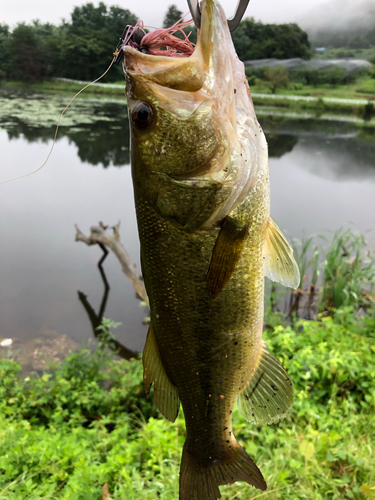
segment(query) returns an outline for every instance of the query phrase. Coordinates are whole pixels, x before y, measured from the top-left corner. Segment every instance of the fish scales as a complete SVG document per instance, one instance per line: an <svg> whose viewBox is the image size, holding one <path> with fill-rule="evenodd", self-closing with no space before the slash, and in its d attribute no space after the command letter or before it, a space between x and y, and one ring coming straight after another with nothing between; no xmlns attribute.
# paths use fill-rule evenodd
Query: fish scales
<svg viewBox="0 0 375 500"><path fill-rule="evenodd" d="M154 401L164 415L173 422L182 403L187 432L182 458L179 500L214 500L220 497L219 486L242 480L264 491L266 484L260 471L232 433L232 412L237 398L239 410L253 423L270 423L285 417L293 401L293 386L286 372L262 342L264 283L265 275L288 286L297 287L300 276L290 247L269 214L269 179L266 140L256 119L243 67L235 53L222 9L216 0L204 0L202 4L202 23L196 48L192 56L184 61L142 54L128 47L124 49L131 136L132 173L141 250L142 271L150 301L151 322L143 357L146 393L154 384Z"/></svg>

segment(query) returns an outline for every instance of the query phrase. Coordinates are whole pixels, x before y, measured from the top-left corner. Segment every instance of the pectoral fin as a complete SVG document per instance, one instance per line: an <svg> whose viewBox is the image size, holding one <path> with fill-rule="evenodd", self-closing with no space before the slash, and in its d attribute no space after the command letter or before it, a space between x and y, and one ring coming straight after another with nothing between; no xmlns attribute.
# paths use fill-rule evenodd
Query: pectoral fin
<svg viewBox="0 0 375 500"><path fill-rule="evenodd" d="M286 417L293 403L294 397L293 384L289 376L277 358L269 352L265 343L263 343L260 354L257 366L248 384L243 391L239 394L237 399L238 409L247 420L257 424L267 424L276 422Z"/></svg>
<svg viewBox="0 0 375 500"><path fill-rule="evenodd" d="M298 266L293 255L293 251L286 239L272 218L270 218L267 225L266 238L265 238L263 258L264 260L265 275L272 280L294 289L298 287L300 283L300 275Z"/></svg>
<svg viewBox="0 0 375 500"><path fill-rule="evenodd" d="M224 223L219 234L214 247L207 276L207 287L210 298L215 299L222 291L230 279L236 267L241 255L242 249L246 239L248 231L248 224L239 229L231 219L227 218Z"/></svg>
<svg viewBox="0 0 375 500"><path fill-rule="evenodd" d="M146 394L148 396L153 382L154 384L154 403L163 415L169 420L174 422L178 414L180 402L177 388L173 385L165 371L160 355L152 325L150 323L146 343L143 354L144 382Z"/></svg>

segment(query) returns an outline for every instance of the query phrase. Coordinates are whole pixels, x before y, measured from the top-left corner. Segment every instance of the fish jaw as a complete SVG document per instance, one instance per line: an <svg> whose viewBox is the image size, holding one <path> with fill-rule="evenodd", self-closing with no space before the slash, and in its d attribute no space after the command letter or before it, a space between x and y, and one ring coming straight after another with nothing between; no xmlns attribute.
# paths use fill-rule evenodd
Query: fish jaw
<svg viewBox="0 0 375 500"><path fill-rule="evenodd" d="M256 118L243 65L238 59L231 38L224 12L217 0L203 0L201 26L198 34L198 40L194 53L188 58L154 56L141 53L129 47L124 50L124 67L127 83L127 92L130 121L133 107L140 101L148 102L154 108L154 123L146 130L139 131L131 125L133 175L144 179L151 173L162 173L180 181L212 182L214 186L221 185L222 189L215 205L202 223L201 228L209 228L227 215L243 201L254 186L258 178L268 166L268 156L266 140ZM155 192L155 178L151 188Z"/></svg>

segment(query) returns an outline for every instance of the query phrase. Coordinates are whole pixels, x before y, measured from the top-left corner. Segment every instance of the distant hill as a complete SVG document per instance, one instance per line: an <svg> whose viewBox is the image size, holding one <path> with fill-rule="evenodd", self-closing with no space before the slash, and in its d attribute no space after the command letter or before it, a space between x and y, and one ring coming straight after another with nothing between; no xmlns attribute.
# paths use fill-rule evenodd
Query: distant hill
<svg viewBox="0 0 375 500"><path fill-rule="evenodd" d="M375 45L375 0L332 0L324 4L316 7L298 20L298 24L306 31L313 46L325 46L359 48L368 48Z"/></svg>

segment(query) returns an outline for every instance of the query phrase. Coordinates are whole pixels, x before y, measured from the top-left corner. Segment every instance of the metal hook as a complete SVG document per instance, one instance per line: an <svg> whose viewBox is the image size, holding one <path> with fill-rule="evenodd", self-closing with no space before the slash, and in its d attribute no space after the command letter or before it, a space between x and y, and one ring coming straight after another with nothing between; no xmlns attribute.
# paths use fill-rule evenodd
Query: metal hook
<svg viewBox="0 0 375 500"><path fill-rule="evenodd" d="M232 32L236 29L242 18L245 12L250 0L238 0L238 2L235 13L233 17L227 20L230 31ZM201 12L199 6L199 0L187 0L189 8L195 24L200 29L201 19Z"/></svg>
<svg viewBox="0 0 375 500"><path fill-rule="evenodd" d="M201 20L201 12L199 6L198 0L187 0L190 12L197 28L200 28Z"/></svg>
<svg viewBox="0 0 375 500"><path fill-rule="evenodd" d="M231 32L232 32L236 29L243 17L248 6L250 0L239 0L237 6L235 13L232 18L228 19L228 25Z"/></svg>

